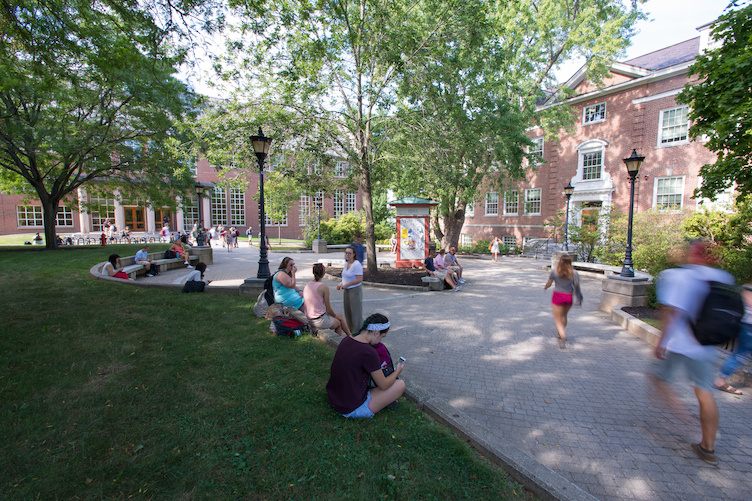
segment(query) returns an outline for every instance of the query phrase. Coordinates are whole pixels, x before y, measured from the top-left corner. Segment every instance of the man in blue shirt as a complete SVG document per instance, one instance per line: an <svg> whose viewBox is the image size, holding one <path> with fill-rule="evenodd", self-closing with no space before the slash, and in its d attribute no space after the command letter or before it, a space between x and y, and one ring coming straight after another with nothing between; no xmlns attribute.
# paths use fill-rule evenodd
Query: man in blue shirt
<svg viewBox="0 0 752 501"><path fill-rule="evenodd" d="M135 256L135 260L136 264L142 264L147 270L146 277L153 277L159 273L158 267L153 260L148 257L149 245L144 245L142 249L137 252Z"/></svg>
<svg viewBox="0 0 752 501"><path fill-rule="evenodd" d="M354 236L354 241L350 244L355 247L356 253L356 258L362 267L365 256L365 247L362 243L362 237L359 233Z"/></svg>

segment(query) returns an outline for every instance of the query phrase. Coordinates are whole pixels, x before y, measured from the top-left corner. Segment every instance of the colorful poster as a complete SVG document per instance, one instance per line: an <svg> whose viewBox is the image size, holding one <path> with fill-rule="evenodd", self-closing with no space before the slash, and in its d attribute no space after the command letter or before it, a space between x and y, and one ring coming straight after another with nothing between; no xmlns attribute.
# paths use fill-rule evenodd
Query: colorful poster
<svg viewBox="0 0 752 501"><path fill-rule="evenodd" d="M400 218L400 259L405 260L416 260L423 261L426 257L425 238L426 240L425 230L426 218Z"/></svg>

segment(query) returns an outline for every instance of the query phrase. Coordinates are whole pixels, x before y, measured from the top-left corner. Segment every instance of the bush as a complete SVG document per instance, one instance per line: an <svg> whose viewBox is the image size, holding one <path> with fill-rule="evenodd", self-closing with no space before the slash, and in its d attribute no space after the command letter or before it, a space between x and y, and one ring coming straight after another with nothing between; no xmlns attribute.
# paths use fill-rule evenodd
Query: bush
<svg viewBox="0 0 752 501"><path fill-rule="evenodd" d="M328 244L347 244L352 242L357 234L365 237L366 232L365 223L365 215L363 211L357 211L344 214L339 219L333 218L324 221L326 215L327 219L329 214L322 213L321 230L322 239L326 240ZM314 239L318 238L318 220L317 215L308 216L303 234L304 244L310 248ZM393 230L390 224L383 222L375 225L375 232L376 242L383 241L388 244Z"/></svg>
<svg viewBox="0 0 752 501"><path fill-rule="evenodd" d="M474 253L489 254L490 252L489 248L490 240L478 240L473 243L470 251Z"/></svg>

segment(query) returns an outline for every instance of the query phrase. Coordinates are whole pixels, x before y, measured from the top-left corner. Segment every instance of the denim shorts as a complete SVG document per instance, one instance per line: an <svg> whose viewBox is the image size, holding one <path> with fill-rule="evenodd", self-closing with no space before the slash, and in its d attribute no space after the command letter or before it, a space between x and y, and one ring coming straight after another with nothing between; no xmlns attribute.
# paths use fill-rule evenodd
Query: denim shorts
<svg viewBox="0 0 752 501"><path fill-rule="evenodd" d="M666 355L666 360L662 361L655 372L655 375L664 381L671 382L678 371L679 372L684 371L690 380L690 384L696 388L709 391L713 390L716 373L717 358L713 358L701 360L693 359L681 354L668 352Z"/></svg>
<svg viewBox="0 0 752 501"><path fill-rule="evenodd" d="M347 414L342 415L346 418L371 418L375 415L370 409L368 405L372 398L370 390L364 403L360 405L357 409Z"/></svg>

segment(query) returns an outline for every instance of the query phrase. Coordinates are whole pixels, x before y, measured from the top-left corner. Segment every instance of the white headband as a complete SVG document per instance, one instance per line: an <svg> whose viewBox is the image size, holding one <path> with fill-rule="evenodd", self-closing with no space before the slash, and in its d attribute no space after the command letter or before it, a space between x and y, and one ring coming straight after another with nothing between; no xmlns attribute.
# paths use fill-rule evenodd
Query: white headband
<svg viewBox="0 0 752 501"><path fill-rule="evenodd" d="M388 320L386 323L380 324L368 324L366 328L369 331L383 331L389 328L390 327L390 323Z"/></svg>

